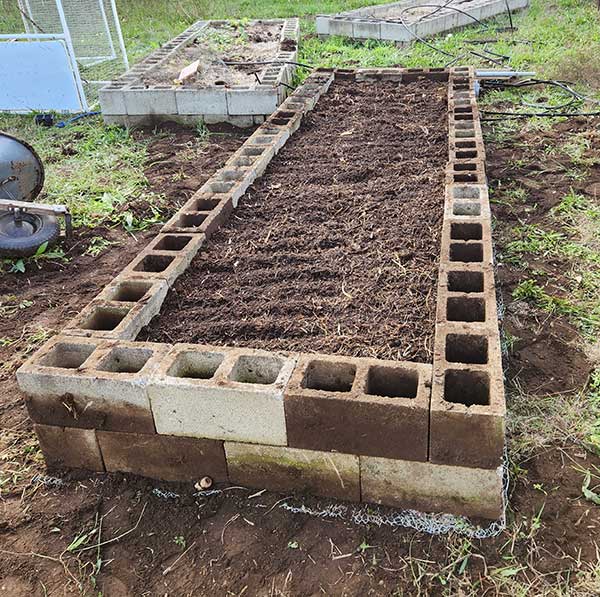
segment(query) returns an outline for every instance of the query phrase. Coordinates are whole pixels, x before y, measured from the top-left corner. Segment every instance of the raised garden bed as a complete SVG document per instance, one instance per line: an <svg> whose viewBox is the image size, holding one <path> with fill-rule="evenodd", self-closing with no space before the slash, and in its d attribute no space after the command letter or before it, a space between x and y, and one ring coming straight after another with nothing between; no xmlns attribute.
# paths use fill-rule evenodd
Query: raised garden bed
<svg viewBox="0 0 600 597"><path fill-rule="evenodd" d="M347 11L333 15L317 15L316 20L317 34L322 37L336 35L359 39L372 39L394 41L403 44L408 44L419 38L429 37L443 32L470 25L506 12L524 8L529 5L529 0L458 0L442 3L438 3L425 0L404 0L400 2L388 3Z"/></svg>
<svg viewBox="0 0 600 597"><path fill-rule="evenodd" d="M148 124L164 120L173 120L185 123L204 121L208 123L226 122L244 127L263 122L287 96L297 58L297 44L299 36L299 23L297 19L253 21L246 23L231 21L198 21L181 34L147 57L123 75L100 90L100 103L105 122L130 126ZM179 79L181 70L197 61L197 70L189 78Z"/></svg>
<svg viewBox="0 0 600 597"><path fill-rule="evenodd" d="M494 286L489 204L484 169L484 151L470 68L423 71L396 69L320 72L311 75L164 227L162 232L67 328L32 357L17 373L48 464L134 473L166 480L196 480L206 474L218 481L403 507L495 518L503 514L504 397ZM135 341L142 328L160 311L165 295L170 295L149 335L162 342ZM305 327L321 317L326 326Z"/></svg>

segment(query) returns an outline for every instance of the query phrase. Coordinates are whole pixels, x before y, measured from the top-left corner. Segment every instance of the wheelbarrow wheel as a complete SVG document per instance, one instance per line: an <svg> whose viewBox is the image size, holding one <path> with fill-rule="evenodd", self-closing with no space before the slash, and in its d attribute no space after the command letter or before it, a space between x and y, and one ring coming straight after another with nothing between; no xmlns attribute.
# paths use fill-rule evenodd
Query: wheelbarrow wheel
<svg viewBox="0 0 600 597"><path fill-rule="evenodd" d="M25 257L34 255L42 244L48 243L48 247L54 245L59 238L60 230L60 225L54 216L42 214L22 213L17 218L12 212L4 211L0 213L0 255L4 257Z"/></svg>

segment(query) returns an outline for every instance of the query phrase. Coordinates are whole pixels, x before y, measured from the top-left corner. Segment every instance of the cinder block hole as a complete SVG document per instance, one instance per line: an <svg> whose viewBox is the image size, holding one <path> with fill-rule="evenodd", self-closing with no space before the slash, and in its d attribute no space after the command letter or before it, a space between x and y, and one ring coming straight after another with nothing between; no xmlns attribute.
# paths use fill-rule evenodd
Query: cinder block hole
<svg viewBox="0 0 600 597"><path fill-rule="evenodd" d="M174 256L156 255L147 255L134 267L134 271L150 272L157 273L165 271L175 258Z"/></svg>
<svg viewBox="0 0 600 597"><path fill-rule="evenodd" d="M215 374L224 359L224 354L213 352L200 352L190 351L188 352L183 352L177 355L173 363L168 370L167 375L172 377L198 379L211 379Z"/></svg>
<svg viewBox="0 0 600 597"><path fill-rule="evenodd" d="M406 71L413 73L420 73L424 72L424 69L420 68L410 68ZM367 21L365 22L369 22L371 21Z"/></svg>
<svg viewBox="0 0 600 597"><path fill-rule="evenodd" d="M433 68L430 68L429 71L432 72L444 72L445 70L445 68L441 67L437 67Z"/></svg>
<svg viewBox="0 0 600 597"><path fill-rule="evenodd" d="M229 376L229 380L243 383L256 384L272 384L276 381L284 363L283 359L273 356L267 356L245 355L239 357L234 366Z"/></svg>
<svg viewBox="0 0 600 597"><path fill-rule="evenodd" d="M153 353L151 349L121 347L114 347L98 366L98 370L103 371L117 373L137 373L142 369L151 357Z"/></svg>
<svg viewBox="0 0 600 597"><path fill-rule="evenodd" d="M469 105L461 106L463 105L457 105L455 108L455 113L460 114L472 114L473 111L471 106Z"/></svg>
<svg viewBox="0 0 600 597"><path fill-rule="evenodd" d="M39 365L49 367L54 367L70 369L75 369L82 366L95 349L95 346L86 344L66 343L58 343L53 347L49 353L39 360Z"/></svg>
<svg viewBox="0 0 600 597"><path fill-rule="evenodd" d="M455 163L454 166L454 170L459 172L470 171L474 171L477 169L477 165L474 163Z"/></svg>
<svg viewBox="0 0 600 597"><path fill-rule="evenodd" d="M473 119L473 115L471 114L455 114L455 120L458 121L472 121Z"/></svg>
<svg viewBox="0 0 600 597"><path fill-rule="evenodd" d="M252 139L252 143L255 144L269 144L273 141L270 137L266 136L259 136Z"/></svg>
<svg viewBox="0 0 600 597"><path fill-rule="evenodd" d="M453 85L453 90L456 91L469 90L469 88L468 84L462 84L456 85L457 84Z"/></svg>
<svg viewBox="0 0 600 597"><path fill-rule="evenodd" d="M389 397L415 398L417 394L418 382L418 371L384 366L371 366L368 371L367 378L366 393L370 395Z"/></svg>
<svg viewBox="0 0 600 597"><path fill-rule="evenodd" d="M247 156L242 156L235 159L231 162L233 166L238 167L248 167L252 165L255 161L255 158L251 158Z"/></svg>
<svg viewBox="0 0 600 597"><path fill-rule="evenodd" d="M453 190L453 197L456 199L480 199L481 195L481 192L479 188L471 186L456 186Z"/></svg>
<svg viewBox="0 0 600 597"><path fill-rule="evenodd" d="M151 289L152 284L148 282L138 281L128 281L119 283L114 291L110 296L110 300L120 302L137 302Z"/></svg>
<svg viewBox="0 0 600 597"><path fill-rule="evenodd" d="M448 290L452 292L463 292L468 293L483 292L484 288L484 276L483 272L465 271L448 271Z"/></svg>
<svg viewBox="0 0 600 597"><path fill-rule="evenodd" d="M450 261L457 262L464 262L468 263L475 262L483 262L483 243L450 243Z"/></svg>
<svg viewBox="0 0 600 597"><path fill-rule="evenodd" d="M194 213L184 213L178 218L177 225L178 227L187 228L195 228L200 226L205 220L208 214Z"/></svg>
<svg viewBox="0 0 600 597"><path fill-rule="evenodd" d="M480 372L456 370L449 370L445 372L444 395L444 400L448 402L462 404L467 406L478 405L489 405L490 401L490 395L489 378L488 374L484 372Z"/></svg>
<svg viewBox="0 0 600 597"><path fill-rule="evenodd" d="M274 117L269 121L276 125L283 126L287 125L290 121L290 119Z"/></svg>
<svg viewBox="0 0 600 597"><path fill-rule="evenodd" d="M154 246L154 250L169 251L181 251L191 242L192 238L191 236L183 235L176 235L170 234L162 237Z"/></svg>
<svg viewBox="0 0 600 597"><path fill-rule="evenodd" d="M477 156L477 151L475 150L459 150L461 151L456 151L456 158L461 159L469 159L476 158Z"/></svg>
<svg viewBox="0 0 600 597"><path fill-rule="evenodd" d="M224 182L216 181L208 184L209 190L214 193L227 193L233 188L234 184L233 182Z"/></svg>
<svg viewBox="0 0 600 597"><path fill-rule="evenodd" d="M478 223L451 223L451 239L458 240L482 240L482 225Z"/></svg>
<svg viewBox="0 0 600 597"><path fill-rule="evenodd" d="M454 182L459 182L463 183L468 182L477 182L478 180L478 175L475 173L463 173L459 174L454 174Z"/></svg>
<svg viewBox="0 0 600 597"><path fill-rule="evenodd" d="M241 180L244 176L244 172L241 172L237 170L223 170L218 173L218 177L222 180L228 182L233 181L237 181Z"/></svg>
<svg viewBox="0 0 600 597"><path fill-rule="evenodd" d="M456 130L454 135L458 138L471 138L475 137L475 133L474 129L470 129L472 130Z"/></svg>
<svg viewBox="0 0 600 597"><path fill-rule="evenodd" d="M243 155L254 156L258 156L262 154L264 150L262 148L250 147L246 147L242 149L242 153Z"/></svg>
<svg viewBox="0 0 600 597"><path fill-rule="evenodd" d="M356 369L355 365L342 362L312 360L307 367L301 386L304 388L334 392L349 392L352 387L356 373Z"/></svg>
<svg viewBox="0 0 600 597"><path fill-rule="evenodd" d="M111 331L115 329L125 317L129 310L118 309L109 307L98 307L81 323L81 329L100 331Z"/></svg>
<svg viewBox="0 0 600 597"><path fill-rule="evenodd" d="M453 205L453 215L464 216L481 216L481 204L477 202L455 202Z"/></svg>
<svg viewBox="0 0 600 597"><path fill-rule="evenodd" d="M274 114L274 118L277 118L289 120L290 119L296 115L296 113L292 111L280 110Z"/></svg>
<svg viewBox="0 0 600 597"><path fill-rule="evenodd" d="M450 321L475 322L481 322L485 321L485 301L483 298L465 297L449 297L447 300L447 319Z"/></svg>
<svg viewBox="0 0 600 597"><path fill-rule="evenodd" d="M474 130L474 124L471 122L462 122L458 121L460 122L455 122L455 125L456 129L463 130Z"/></svg>
<svg viewBox="0 0 600 597"><path fill-rule="evenodd" d="M446 337L446 349L445 353L446 361L453 362L471 364L486 364L488 361L488 340L486 336L465 334L448 334Z"/></svg>

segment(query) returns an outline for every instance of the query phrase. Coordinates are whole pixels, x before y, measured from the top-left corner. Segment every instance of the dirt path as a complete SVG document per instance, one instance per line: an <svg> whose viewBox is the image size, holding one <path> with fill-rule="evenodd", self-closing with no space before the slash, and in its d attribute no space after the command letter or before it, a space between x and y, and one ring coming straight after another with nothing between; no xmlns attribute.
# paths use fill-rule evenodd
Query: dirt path
<svg viewBox="0 0 600 597"><path fill-rule="evenodd" d="M362 84L335 83L307 119L242 200L236 214L213 239L171 291L161 313L142 337L155 341L227 344L279 350L331 353L430 362L444 193L443 188L447 151L446 85L434 82Z"/></svg>

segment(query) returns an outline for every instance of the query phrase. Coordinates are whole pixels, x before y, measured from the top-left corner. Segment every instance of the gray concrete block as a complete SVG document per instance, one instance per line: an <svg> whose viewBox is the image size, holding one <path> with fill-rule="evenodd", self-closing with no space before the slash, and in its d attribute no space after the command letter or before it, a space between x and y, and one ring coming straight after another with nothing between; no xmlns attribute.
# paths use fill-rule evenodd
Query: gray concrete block
<svg viewBox="0 0 600 597"><path fill-rule="evenodd" d="M225 442L225 450L230 482L279 492L309 492L317 495L351 501L360 501L360 485L358 456L329 452L322 452L290 448Z"/></svg>
<svg viewBox="0 0 600 597"><path fill-rule="evenodd" d="M294 367L295 360L279 354L247 349L232 349L195 345L176 345L148 385L149 395L158 433L172 435L280 445L285 445L287 441L283 397L285 387Z"/></svg>
<svg viewBox="0 0 600 597"><path fill-rule="evenodd" d="M348 37L352 37L353 33L353 21L348 19L341 19L333 18L329 20L329 35L335 35Z"/></svg>
<svg viewBox="0 0 600 597"><path fill-rule="evenodd" d="M126 106L124 94L122 88L114 89L109 87L105 87L99 91L99 99L102 113L108 115L114 114L121 115L126 115Z"/></svg>
<svg viewBox="0 0 600 597"><path fill-rule="evenodd" d="M193 89L177 89L175 93L178 113L182 115L213 115L225 116L228 114L227 101L227 95L224 88L213 87L215 88Z"/></svg>
<svg viewBox="0 0 600 597"><path fill-rule="evenodd" d="M278 103L277 90L274 88L233 88L227 90L228 111L231 116L240 115L270 115L277 107Z"/></svg>
<svg viewBox="0 0 600 597"><path fill-rule="evenodd" d="M491 519L498 519L503 513L503 488L502 469L480 469L455 466L437 465L432 463L396 460L360 456L362 500L394 507L415 509L421 511L442 512Z"/></svg>
<svg viewBox="0 0 600 597"><path fill-rule="evenodd" d="M128 89L125 95L125 102L128 115L162 115L177 114L177 106L174 88L166 89L151 89Z"/></svg>

